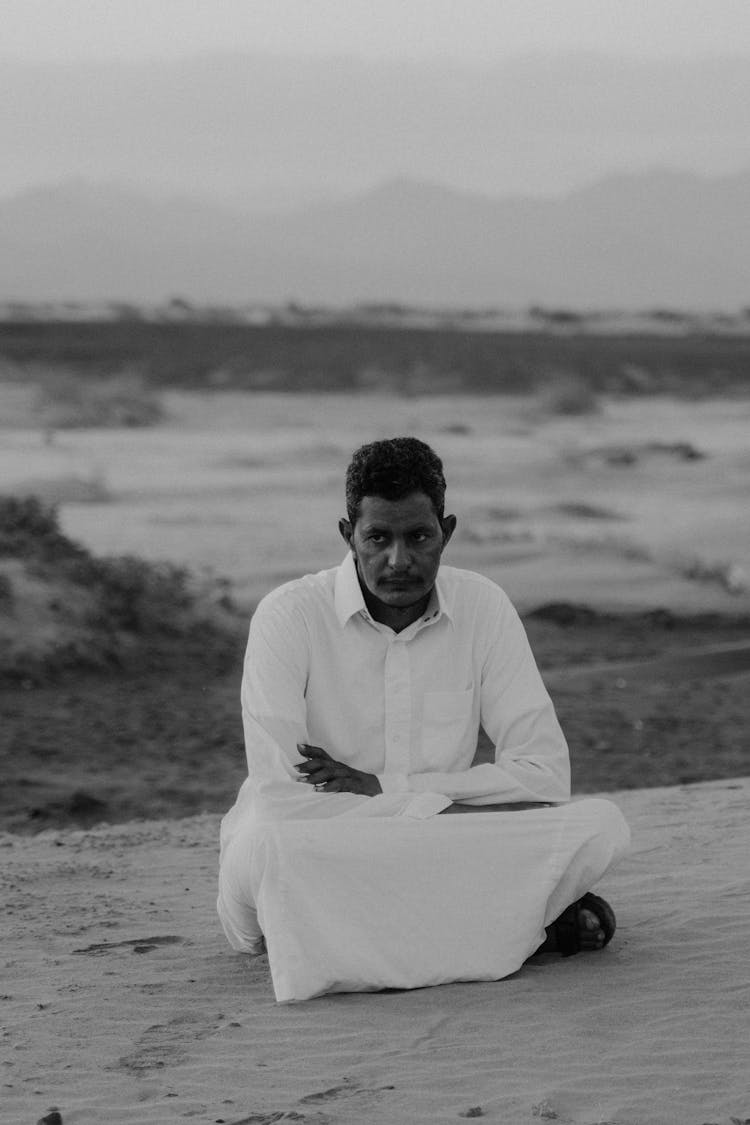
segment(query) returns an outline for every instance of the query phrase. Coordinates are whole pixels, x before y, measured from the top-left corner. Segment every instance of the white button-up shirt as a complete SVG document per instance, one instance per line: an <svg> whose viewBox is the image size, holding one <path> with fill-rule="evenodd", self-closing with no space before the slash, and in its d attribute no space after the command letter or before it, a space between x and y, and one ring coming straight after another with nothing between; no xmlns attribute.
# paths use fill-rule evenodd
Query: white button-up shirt
<svg viewBox="0 0 750 1125"><path fill-rule="evenodd" d="M275 798L284 815L346 815L367 802L366 816L401 810L427 816L450 803L563 802L569 798L569 760L567 746L517 613L503 591L485 576L441 565L426 614L399 633L373 619L367 610L351 553L340 566L285 584L264 598L252 617L242 683L242 706L249 777L242 789ZM377 776L384 794L378 797L318 793L297 774L299 742L320 746L335 759ZM495 762L472 766L480 722L496 747Z"/></svg>

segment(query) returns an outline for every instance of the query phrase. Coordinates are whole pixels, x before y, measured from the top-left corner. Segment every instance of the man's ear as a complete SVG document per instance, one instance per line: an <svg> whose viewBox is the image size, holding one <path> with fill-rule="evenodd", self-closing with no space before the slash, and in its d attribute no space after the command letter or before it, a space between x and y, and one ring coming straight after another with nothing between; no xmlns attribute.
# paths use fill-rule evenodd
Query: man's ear
<svg viewBox="0 0 750 1125"><path fill-rule="evenodd" d="M441 520L441 524L443 537L443 548L447 545L455 530L457 523L456 515L448 515Z"/></svg>
<svg viewBox="0 0 750 1125"><path fill-rule="evenodd" d="M352 549L352 544L353 528L351 522L345 518L340 518L338 525L339 532L349 548Z"/></svg>

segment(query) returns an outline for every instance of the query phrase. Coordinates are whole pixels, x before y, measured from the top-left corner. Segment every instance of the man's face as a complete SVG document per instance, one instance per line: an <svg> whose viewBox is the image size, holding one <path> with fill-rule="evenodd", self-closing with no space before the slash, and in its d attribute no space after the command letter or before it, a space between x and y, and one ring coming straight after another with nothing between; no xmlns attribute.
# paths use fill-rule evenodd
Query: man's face
<svg viewBox="0 0 750 1125"><path fill-rule="evenodd" d="M455 527L455 517L438 518L430 499L423 492L415 492L399 500L391 501L375 496L363 497L355 525L344 519L340 523L340 530L352 551L361 583L370 596L391 609L407 609L418 604L428 596L435 582L442 552Z"/></svg>

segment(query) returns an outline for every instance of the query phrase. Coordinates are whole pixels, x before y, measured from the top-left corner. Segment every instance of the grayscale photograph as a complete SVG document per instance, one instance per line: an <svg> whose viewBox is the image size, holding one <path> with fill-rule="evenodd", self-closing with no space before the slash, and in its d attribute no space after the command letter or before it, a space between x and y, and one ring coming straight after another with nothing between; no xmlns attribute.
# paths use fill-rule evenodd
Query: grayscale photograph
<svg viewBox="0 0 750 1125"><path fill-rule="evenodd" d="M0 0L0 672L1 1120L9 1125L429 1125L479 1118L502 1125L750 1125L747 940L750 900L750 3L734 0Z"/></svg>

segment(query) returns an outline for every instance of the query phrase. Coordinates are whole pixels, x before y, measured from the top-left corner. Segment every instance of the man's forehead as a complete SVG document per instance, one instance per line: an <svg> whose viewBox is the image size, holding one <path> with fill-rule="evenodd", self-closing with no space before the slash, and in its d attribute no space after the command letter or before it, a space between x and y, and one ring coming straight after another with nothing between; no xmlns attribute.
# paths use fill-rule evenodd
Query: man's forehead
<svg viewBox="0 0 750 1125"><path fill-rule="evenodd" d="M390 500L377 496L364 496L360 502L357 522L365 524L396 524L433 522L437 517L432 502L426 494L421 492L415 492L396 500Z"/></svg>

